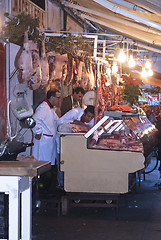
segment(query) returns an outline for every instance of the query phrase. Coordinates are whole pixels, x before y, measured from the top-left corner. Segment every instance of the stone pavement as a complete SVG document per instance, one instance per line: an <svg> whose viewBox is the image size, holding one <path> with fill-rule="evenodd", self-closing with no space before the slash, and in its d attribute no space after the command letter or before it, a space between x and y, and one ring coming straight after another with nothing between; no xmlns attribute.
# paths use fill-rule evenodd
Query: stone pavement
<svg viewBox="0 0 161 240"><path fill-rule="evenodd" d="M121 197L119 203L119 220L115 219L114 209L110 208L71 208L67 215L63 216L62 215L58 216L57 213L56 204L52 201L43 201L38 213L33 213L33 240L61 240L65 239L72 240L161 240L161 191L157 185L160 181L160 175L157 169L151 173L146 175L145 182L142 175L141 186L137 183L136 192L133 194L132 192L128 194L128 207L125 203L124 197ZM50 197L46 195L46 199L50 200Z"/></svg>

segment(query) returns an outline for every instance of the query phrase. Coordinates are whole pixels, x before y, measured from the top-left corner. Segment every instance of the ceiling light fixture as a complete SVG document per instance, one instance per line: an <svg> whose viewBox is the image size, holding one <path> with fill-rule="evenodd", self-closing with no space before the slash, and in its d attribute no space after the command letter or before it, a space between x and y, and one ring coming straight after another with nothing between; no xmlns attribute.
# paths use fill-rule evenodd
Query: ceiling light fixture
<svg viewBox="0 0 161 240"><path fill-rule="evenodd" d="M146 56L147 59L145 64L145 68L150 69L151 68L151 64L149 60L149 55Z"/></svg>
<svg viewBox="0 0 161 240"><path fill-rule="evenodd" d="M147 72L144 66L142 69L141 75L143 78L147 77Z"/></svg>
<svg viewBox="0 0 161 240"><path fill-rule="evenodd" d="M120 52L118 57L118 61L122 63L124 63L126 60L126 55L123 50L123 42L121 42L120 45Z"/></svg>
<svg viewBox="0 0 161 240"><path fill-rule="evenodd" d="M129 53L129 58L128 65L131 69L132 68L136 65L135 61L133 57L132 51L130 48Z"/></svg>

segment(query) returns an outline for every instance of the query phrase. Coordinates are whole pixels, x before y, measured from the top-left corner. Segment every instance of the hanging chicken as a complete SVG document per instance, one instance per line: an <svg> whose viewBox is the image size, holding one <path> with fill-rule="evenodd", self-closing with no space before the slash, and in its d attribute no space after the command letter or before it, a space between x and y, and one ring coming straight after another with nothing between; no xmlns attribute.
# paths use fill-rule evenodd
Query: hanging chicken
<svg viewBox="0 0 161 240"><path fill-rule="evenodd" d="M29 81L28 82L28 86L31 90L35 90L39 88L41 83L41 68L39 52L37 45L38 44L32 41L29 41L29 44L32 56L33 72L31 77Z"/></svg>
<svg viewBox="0 0 161 240"><path fill-rule="evenodd" d="M28 32L27 30L24 34L24 40L23 47L20 48L16 56L15 61L15 66L18 70L18 80L20 83L24 83L29 81L32 75L33 71L32 60L32 55L29 46L28 36Z"/></svg>
<svg viewBox="0 0 161 240"><path fill-rule="evenodd" d="M41 66L41 81L40 88L43 88L47 86L49 78L49 65L46 54L45 47L45 37L43 34L41 45L41 56L40 60Z"/></svg>

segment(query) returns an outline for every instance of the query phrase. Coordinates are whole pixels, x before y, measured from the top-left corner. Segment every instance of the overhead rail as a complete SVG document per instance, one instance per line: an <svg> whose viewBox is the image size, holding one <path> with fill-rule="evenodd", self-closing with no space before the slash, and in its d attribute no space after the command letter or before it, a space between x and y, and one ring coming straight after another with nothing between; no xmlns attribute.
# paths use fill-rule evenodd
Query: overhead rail
<svg viewBox="0 0 161 240"><path fill-rule="evenodd" d="M136 47L146 49L146 50L158 53L161 53L161 49L153 47L140 43L128 38L128 39L124 37L121 35L116 34L98 33L88 33L80 32L62 31L44 30L40 30L40 33L45 33L46 38L47 37L62 36L62 35L66 36L68 34L72 34L76 36L87 36L91 38L95 39L94 47L94 51L93 56L96 56L97 42L102 40L99 40L99 36L106 38L111 38L111 41L110 39L106 39L106 42L110 42L108 41L114 42L118 41L118 43L122 41L125 43L132 44L130 45L135 45ZM96 37L97 35L98 37L98 38Z"/></svg>

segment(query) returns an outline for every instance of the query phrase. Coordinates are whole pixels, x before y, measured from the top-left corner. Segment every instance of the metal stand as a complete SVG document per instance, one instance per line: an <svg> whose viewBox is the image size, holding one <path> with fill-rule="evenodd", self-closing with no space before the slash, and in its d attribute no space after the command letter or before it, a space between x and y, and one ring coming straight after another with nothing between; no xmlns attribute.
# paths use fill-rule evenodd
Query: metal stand
<svg viewBox="0 0 161 240"><path fill-rule="evenodd" d="M119 194L103 194L77 193L67 193L67 195L63 196L62 196L61 200L62 214L64 215L68 213L69 208L76 207L97 207L114 208L115 210L115 215L117 220L118 218L119 200Z"/></svg>

